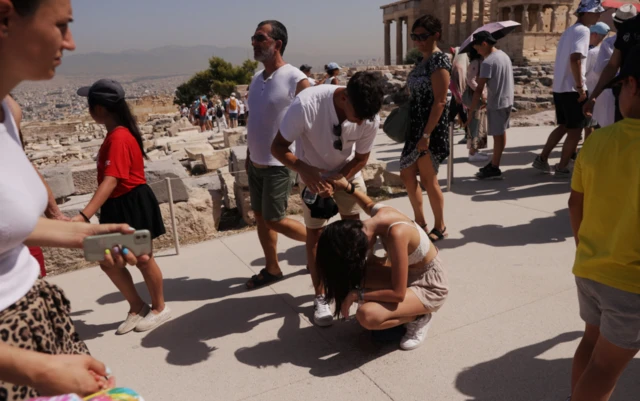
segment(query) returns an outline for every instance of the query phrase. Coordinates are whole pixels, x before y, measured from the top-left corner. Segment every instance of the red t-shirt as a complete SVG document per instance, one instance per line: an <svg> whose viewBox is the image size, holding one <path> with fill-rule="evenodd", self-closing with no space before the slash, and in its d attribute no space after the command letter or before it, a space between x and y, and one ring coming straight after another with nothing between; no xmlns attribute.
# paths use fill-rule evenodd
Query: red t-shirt
<svg viewBox="0 0 640 401"><path fill-rule="evenodd" d="M112 193L110 198L116 198L127 193L139 185L146 184L143 155L135 138L127 128L122 127L118 127L110 133L108 133L99 151L97 164L98 186L103 182L105 176L110 176L118 179L118 185Z"/></svg>

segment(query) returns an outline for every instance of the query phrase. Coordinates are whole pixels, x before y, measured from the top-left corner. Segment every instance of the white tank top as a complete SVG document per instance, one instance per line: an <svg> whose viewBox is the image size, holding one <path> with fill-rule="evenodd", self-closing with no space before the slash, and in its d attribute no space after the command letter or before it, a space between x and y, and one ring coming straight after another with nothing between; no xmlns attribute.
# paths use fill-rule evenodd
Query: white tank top
<svg viewBox="0 0 640 401"><path fill-rule="evenodd" d="M420 242L417 248L409 255L409 259L408 261L409 265L414 265L420 263L427 255L430 249L431 242L427 234L417 223L413 222L409 222L400 221L391 224L388 228L387 235L388 235L392 227L396 225L401 224L407 225L413 227L417 229L420 236ZM386 207L391 207L383 204L376 204L372 209L372 216L375 216L379 210Z"/></svg>

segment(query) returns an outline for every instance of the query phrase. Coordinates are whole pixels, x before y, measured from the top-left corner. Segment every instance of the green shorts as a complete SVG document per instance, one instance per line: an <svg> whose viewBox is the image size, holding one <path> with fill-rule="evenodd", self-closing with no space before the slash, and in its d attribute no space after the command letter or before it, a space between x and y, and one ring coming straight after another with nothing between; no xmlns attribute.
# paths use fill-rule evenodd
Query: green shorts
<svg viewBox="0 0 640 401"><path fill-rule="evenodd" d="M281 166L272 166L264 168L257 168L250 161L248 173L251 207L254 212L261 214L266 221L279 221L286 217L286 212L288 205L288 200L291 190L293 182L293 174L287 167Z"/></svg>

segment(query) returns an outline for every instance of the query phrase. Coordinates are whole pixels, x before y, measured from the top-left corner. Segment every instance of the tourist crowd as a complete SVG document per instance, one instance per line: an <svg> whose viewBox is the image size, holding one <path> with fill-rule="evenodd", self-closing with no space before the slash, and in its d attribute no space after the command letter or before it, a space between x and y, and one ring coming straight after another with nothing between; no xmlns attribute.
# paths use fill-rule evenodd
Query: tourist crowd
<svg viewBox="0 0 640 401"><path fill-rule="evenodd" d="M384 95L382 78L373 72L358 72L341 86L339 64L327 63L325 79L314 81L308 64L296 69L284 60L289 37L285 25L273 19L259 23L251 39L255 59L263 66L253 77L245 96L203 96L180 108L180 114L203 131L246 125L248 146L246 160L251 206L257 221L257 234L265 256L265 267L245 283L251 291L283 279L277 252L278 233L305 244L308 269L315 294L313 321L320 326L330 326L336 317L349 318L356 304L355 319L367 330L385 330L404 325L406 330L399 347L411 351L422 344L449 291L445 265L435 244L448 238L443 197L437 176L440 165L450 156L449 127L456 115L461 117L471 162L488 162L475 174L479 180L502 178L501 163L514 102L514 79L511 59L499 47L500 36L495 31L477 30L468 46L447 54L438 47L444 26L435 16L426 15L414 21L410 35L422 57L406 79L409 95L404 146L400 159L401 176L413 209L413 217L369 198L362 174L374 147ZM142 138L120 84L107 78L77 91L87 99L90 116L109 131L97 155L98 189L86 207L70 220L41 217L47 207L47 189L22 150L19 129L20 108L9 97L9 92L23 81L52 79L65 51L74 51L75 43L68 24L73 21L70 0L0 0L0 98L0 161L3 171L16 171L0 177L0 367L0 400L26 400L38 395L91 394L115 384L104 364L90 357L71 320L69 302L59 288L39 278L41 268L26 246L81 248L87 236L147 229L154 238L166 233L158 202L145 180ZM633 5L622 5L613 16L617 36L607 37L612 28L598 21L604 9L598 0L583 0L576 12L577 24L567 28L558 45L553 88L558 123L533 167L560 178L572 176L569 167L584 130L586 140L575 161L569 205L577 249L574 268L585 334L574 356L572 379L572 401L607 400L623 370L640 348L640 251L635 243L640 234L640 161L640 20ZM152 330L171 318L171 309L164 303L162 273L153 255L135 255L127 248L105 249L101 267L129 304L129 310L117 333ZM288 197L294 184L302 187L303 223L286 216ZM126 265L140 268L151 299L151 306L138 293ZM549 155L566 133L561 159L551 170ZM434 215L431 231L423 210L423 187ZM494 140L492 157L482 153L489 135ZM384 257L374 251L376 243L384 245ZM99 212L100 225L87 224ZM371 217L361 221L361 211Z"/></svg>

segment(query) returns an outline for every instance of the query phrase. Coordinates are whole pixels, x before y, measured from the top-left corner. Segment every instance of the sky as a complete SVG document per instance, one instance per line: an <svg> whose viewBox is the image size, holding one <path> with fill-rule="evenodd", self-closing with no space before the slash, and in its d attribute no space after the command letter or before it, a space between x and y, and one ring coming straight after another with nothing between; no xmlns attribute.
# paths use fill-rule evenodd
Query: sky
<svg viewBox="0 0 640 401"><path fill-rule="evenodd" d="M289 35L288 51L299 53L361 55L383 56L383 29L381 5L391 3L393 0L328 0L320 1L298 0L72 0L75 21L72 26L78 53L99 52L114 52L139 49L148 49L170 45L212 45L222 47L250 47L250 38L259 22L268 19L277 19L287 27Z"/></svg>

